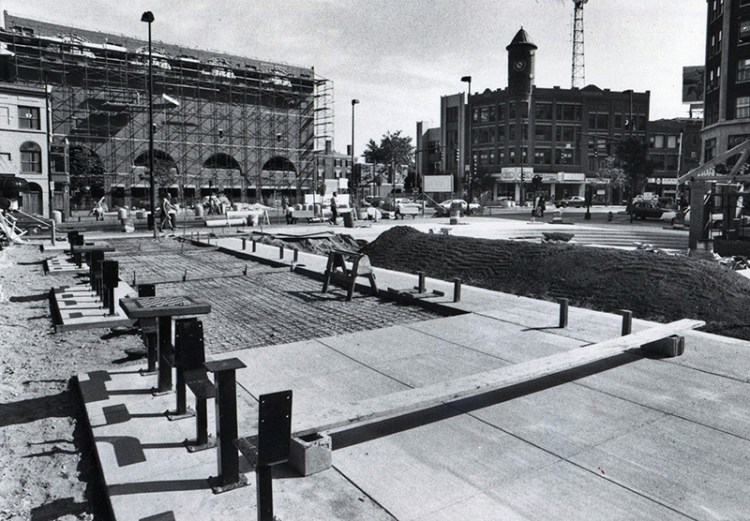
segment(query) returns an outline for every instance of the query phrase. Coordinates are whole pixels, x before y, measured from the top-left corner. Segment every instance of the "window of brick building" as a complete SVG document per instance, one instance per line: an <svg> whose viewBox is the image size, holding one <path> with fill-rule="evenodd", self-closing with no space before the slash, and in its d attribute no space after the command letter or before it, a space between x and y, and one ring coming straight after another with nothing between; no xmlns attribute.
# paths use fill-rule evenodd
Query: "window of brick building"
<svg viewBox="0 0 750 521"><path fill-rule="evenodd" d="M737 98L736 111L736 117L737 119L750 117L750 96L742 96Z"/></svg>
<svg viewBox="0 0 750 521"><path fill-rule="evenodd" d="M24 129L34 129L38 130L41 129L40 109L37 107L32 107L18 106L19 116L19 128Z"/></svg>
<svg viewBox="0 0 750 521"><path fill-rule="evenodd" d="M41 148L38 144L31 142L25 142L20 146L21 164L21 171L24 173L42 173Z"/></svg>
<svg viewBox="0 0 750 521"><path fill-rule="evenodd" d="M750 81L750 59L742 59L738 61L737 74L737 81Z"/></svg>
<svg viewBox="0 0 750 521"><path fill-rule="evenodd" d="M739 43L742 44L750 42L750 20L741 20L739 26Z"/></svg>

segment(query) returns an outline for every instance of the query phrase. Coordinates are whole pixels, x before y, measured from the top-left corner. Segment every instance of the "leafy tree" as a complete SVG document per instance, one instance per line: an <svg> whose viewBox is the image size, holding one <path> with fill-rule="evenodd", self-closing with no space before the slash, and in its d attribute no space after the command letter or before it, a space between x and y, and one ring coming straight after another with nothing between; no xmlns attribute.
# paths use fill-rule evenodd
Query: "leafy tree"
<svg viewBox="0 0 750 521"><path fill-rule="evenodd" d="M101 197L104 193L104 163L96 153L89 149L79 146L71 146L69 152L70 182L70 189L75 199L79 203L84 202L88 204L92 197L97 198Z"/></svg>
<svg viewBox="0 0 750 521"><path fill-rule="evenodd" d="M622 168L617 165L617 159L613 156L608 156L604 159L604 163L596 173L597 177L602 178L609 179L610 185L612 188L619 189L625 188L627 181L626 177Z"/></svg>
<svg viewBox="0 0 750 521"><path fill-rule="evenodd" d="M616 145L615 155L623 171L627 185L630 189L629 198L632 198L636 194L641 193L645 187L648 176L652 174L654 167L653 162L648 159L648 145L642 140L638 138L628 136Z"/></svg>
<svg viewBox="0 0 750 521"><path fill-rule="evenodd" d="M380 144L376 144L374 140L370 139L363 154L365 161L369 163L392 165L406 165L413 166L414 162L414 147L412 144L412 138L408 136L401 136L401 130L394 133L388 132L381 137Z"/></svg>

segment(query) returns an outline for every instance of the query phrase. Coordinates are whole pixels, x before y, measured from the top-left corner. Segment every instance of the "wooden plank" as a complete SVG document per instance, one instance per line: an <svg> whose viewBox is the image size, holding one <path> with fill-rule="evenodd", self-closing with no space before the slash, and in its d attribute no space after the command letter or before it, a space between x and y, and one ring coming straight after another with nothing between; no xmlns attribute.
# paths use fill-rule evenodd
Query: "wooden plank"
<svg viewBox="0 0 750 521"><path fill-rule="evenodd" d="M437 405L488 393L609 358L629 350L639 348L644 344L670 336L684 330L696 328L706 324L702 321L684 319L667 324L660 325L635 333L545 357L440 383L371 398L357 402L342 405L301 420L295 437L342 428L356 424L379 420L411 413Z"/></svg>

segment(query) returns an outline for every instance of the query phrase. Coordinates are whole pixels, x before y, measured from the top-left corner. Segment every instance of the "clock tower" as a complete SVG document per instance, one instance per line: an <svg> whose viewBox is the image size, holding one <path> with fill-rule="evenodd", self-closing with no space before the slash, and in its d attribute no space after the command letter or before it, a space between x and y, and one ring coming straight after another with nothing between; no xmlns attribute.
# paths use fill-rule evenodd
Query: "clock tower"
<svg viewBox="0 0 750 521"><path fill-rule="evenodd" d="M534 83L534 65L535 53L537 46L531 42L528 35L522 27L515 36L510 44L505 48L508 52L508 90L511 97L516 97L520 98L528 96Z"/></svg>

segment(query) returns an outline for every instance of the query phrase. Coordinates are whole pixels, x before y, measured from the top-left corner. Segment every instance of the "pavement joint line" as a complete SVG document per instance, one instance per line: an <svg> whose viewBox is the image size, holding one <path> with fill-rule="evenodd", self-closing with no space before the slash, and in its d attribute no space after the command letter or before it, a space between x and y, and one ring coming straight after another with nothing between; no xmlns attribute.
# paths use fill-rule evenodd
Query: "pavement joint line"
<svg viewBox="0 0 750 521"><path fill-rule="evenodd" d="M349 483L357 490L358 490L380 508L387 514L391 516L394 520L398 521L399 518L384 505L380 502L374 497L366 491L358 484L350 479L346 474L333 464L330 466L345 480Z"/></svg>

